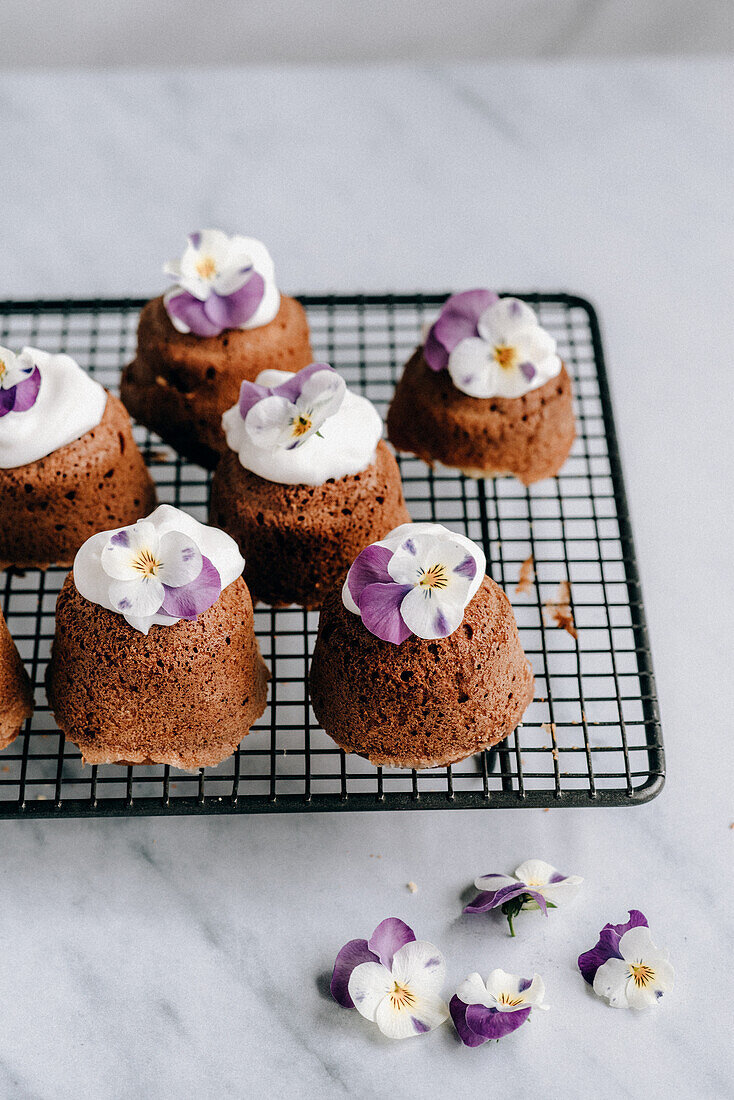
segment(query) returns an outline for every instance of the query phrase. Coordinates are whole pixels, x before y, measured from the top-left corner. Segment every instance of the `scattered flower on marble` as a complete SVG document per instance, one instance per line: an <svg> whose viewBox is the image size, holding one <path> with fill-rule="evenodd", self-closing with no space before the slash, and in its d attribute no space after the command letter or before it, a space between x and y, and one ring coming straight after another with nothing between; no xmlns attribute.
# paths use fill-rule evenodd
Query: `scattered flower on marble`
<svg viewBox="0 0 734 1100"><path fill-rule="evenodd" d="M458 536L440 524L408 525L398 530L404 533L393 546L388 545L390 538L369 546L359 554L349 570L345 584L345 591L360 614L367 629L383 641L400 644L413 634L424 639L438 639L451 635L462 622L465 610L483 578L486 562L482 551L463 536ZM351 611L355 609L344 599Z"/></svg>
<svg viewBox="0 0 734 1100"><path fill-rule="evenodd" d="M11 412L24 412L32 408L37 399L41 384L41 375L38 367L35 363L30 349L25 348L17 355L7 348L0 346L0 418Z"/></svg>
<svg viewBox="0 0 734 1100"><path fill-rule="evenodd" d="M478 973L471 974L458 988L449 1005L450 1014L463 1045L474 1047L481 1045L490 1040L498 1040L514 1031L527 1021L534 1009L548 1010L549 1006L543 1003L545 988L542 978L536 973L532 979L525 979L496 968L488 977L486 984Z"/></svg>
<svg viewBox="0 0 734 1100"><path fill-rule="evenodd" d="M268 450L283 448L290 450L300 446L314 435L319 435L319 430L327 419L335 414L342 405L346 391L344 379L329 364L315 363L302 369L277 387L266 387L250 381L242 381L239 400L239 411L251 440L256 446Z"/></svg>
<svg viewBox="0 0 734 1100"><path fill-rule="evenodd" d="M271 320L277 312L280 299L275 285L272 260L265 246L257 240L236 235L231 237L219 230L210 229L190 234L187 247L179 259L168 262L164 267L165 273L173 277L176 284L164 294L164 306L174 326L179 332L205 336L216 336L226 329L255 327ZM259 317L264 304L267 316Z"/></svg>
<svg viewBox="0 0 734 1100"><path fill-rule="evenodd" d="M101 551L100 564L109 581L108 594L113 607L122 615L139 617L163 614L178 618L194 620L215 603L221 592L221 578L213 563L202 554L197 544L189 535L173 530L160 535L154 524L145 519L112 534Z"/></svg>
<svg viewBox="0 0 734 1100"><path fill-rule="evenodd" d="M440 994L445 975L445 963L441 952L429 942L416 940L414 933L405 922L395 917L381 921L369 940L359 939L351 940L340 950L335 963L330 987L333 998L344 1008L355 1008L367 1019L377 1024L381 1032L391 1038L406 1038L433 1030L448 1018L450 1010Z"/></svg>
<svg viewBox="0 0 734 1100"><path fill-rule="evenodd" d="M627 923L616 925L609 923L602 929L595 947L579 956L578 964L585 981L592 986L597 995L607 1000L611 1007L641 1010L658 1004L664 994L671 991L674 985L674 970L668 959L668 952L653 945L646 917L639 910L631 910Z"/></svg>
<svg viewBox="0 0 734 1100"><path fill-rule="evenodd" d="M447 299L439 317L429 331L424 347L424 357L429 367L436 372L447 368L456 388L470 396L482 399L519 397L543 385L560 372L562 364L556 352L556 341L540 324L532 308L518 298L501 298L488 290L471 290Z"/></svg>
<svg viewBox="0 0 734 1100"><path fill-rule="evenodd" d="M574 875L567 876L560 873L551 865L541 860L528 860L520 865L513 876L494 873L478 877L475 881L475 886L480 892L474 900L464 908L464 913L482 913L499 908L507 918L511 936L515 936L514 919L522 910L542 910L547 917L547 908L556 908L573 899L577 894L583 881L582 877Z"/></svg>

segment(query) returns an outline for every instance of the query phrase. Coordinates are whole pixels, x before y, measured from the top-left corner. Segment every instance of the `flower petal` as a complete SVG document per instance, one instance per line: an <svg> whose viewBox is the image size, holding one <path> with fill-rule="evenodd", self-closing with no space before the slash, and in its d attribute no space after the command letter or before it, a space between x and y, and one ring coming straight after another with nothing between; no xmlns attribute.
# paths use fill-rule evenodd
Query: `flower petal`
<svg viewBox="0 0 734 1100"><path fill-rule="evenodd" d="M376 1012L381 1001L393 990L395 984L390 971L378 962L367 961L359 964L353 969L348 981L348 994L354 1006L365 1018L374 1021Z"/></svg>
<svg viewBox="0 0 734 1100"><path fill-rule="evenodd" d="M469 1027L466 1018L467 1005L455 994L449 1003L449 1008L450 1014L458 1034L463 1044L470 1047L475 1047L483 1044L487 1041L484 1036L478 1035Z"/></svg>
<svg viewBox="0 0 734 1100"><path fill-rule="evenodd" d="M448 360L449 373L456 388L470 396L482 399L487 399L495 395L497 391L500 368L493 357L491 345L479 338L468 338L460 342L451 353Z"/></svg>
<svg viewBox="0 0 734 1100"><path fill-rule="evenodd" d="M601 997L607 999L611 1007L618 1008L628 1008L627 987L630 977L628 964L619 958L608 958L596 971L593 981L594 992Z"/></svg>
<svg viewBox="0 0 734 1100"><path fill-rule="evenodd" d="M474 881L474 886L481 891L486 891L495 892L508 886L516 886L520 880L513 876L494 873L491 873L477 877Z"/></svg>
<svg viewBox="0 0 734 1100"><path fill-rule="evenodd" d="M189 583L182 586L170 588L164 585L164 598L160 611L173 617L194 621L218 600L222 590L221 576L209 558L202 557L202 567L197 577Z"/></svg>
<svg viewBox="0 0 734 1100"><path fill-rule="evenodd" d="M648 926L635 926L624 933L620 938L618 946L619 955L628 962L634 962L638 960L649 962L654 962L668 959L668 952L657 948L652 941Z"/></svg>
<svg viewBox="0 0 734 1100"><path fill-rule="evenodd" d="M165 533L160 539L158 551L161 563L157 573L158 579L168 588L175 588L187 585L198 577L202 570L202 554L197 544L190 537L178 531L173 530Z"/></svg>
<svg viewBox="0 0 734 1100"><path fill-rule="evenodd" d="M427 994L417 997L409 1008L396 1008L392 998L385 996L377 1007L374 1018L382 1033L388 1037L398 1039L407 1038L426 1033L441 1025L449 1017L448 1005L436 994Z"/></svg>
<svg viewBox="0 0 734 1100"><path fill-rule="evenodd" d="M290 442L291 433L289 429L290 422L299 414L296 406L283 397L273 394L256 403L248 412L245 418L245 428L252 441L256 446L267 449Z"/></svg>
<svg viewBox="0 0 734 1100"><path fill-rule="evenodd" d="M539 888L546 885L557 872L555 868L547 862L536 859L532 859L524 862L518 867L515 873L515 877L520 881L524 882L529 885Z"/></svg>
<svg viewBox="0 0 734 1100"><path fill-rule="evenodd" d="M387 569L388 564L392 556L393 552L386 547L378 544L373 544L361 551L353 563L349 570L346 581L349 593L358 609L362 593L367 586L377 583L390 584L392 579Z"/></svg>
<svg viewBox="0 0 734 1100"><path fill-rule="evenodd" d="M41 385L41 375L37 366L34 366L33 370L30 375L25 376L15 385L15 398L13 406L13 412L23 412L28 410L35 404Z"/></svg>
<svg viewBox="0 0 734 1100"><path fill-rule="evenodd" d="M531 1007L512 1012L502 1012L480 1005L469 1005L466 1009L466 1023L472 1032L486 1040L494 1040L499 1039L516 1030L526 1022L531 1012Z"/></svg>
<svg viewBox="0 0 734 1100"><path fill-rule="evenodd" d="M536 313L528 304L516 298L506 297L495 301L478 317L477 328L480 335L490 343L505 342L515 338L517 334L540 327Z"/></svg>
<svg viewBox="0 0 734 1100"><path fill-rule="evenodd" d="M622 935L631 928L641 926L647 927L647 921L644 915L639 911L633 910L629 912L629 919L627 923L616 925L606 924L599 935L599 940L594 948L580 955L578 959L578 965L584 979L588 984L592 984L597 970L608 958L615 957L620 958L619 949L619 943Z"/></svg>
<svg viewBox="0 0 734 1100"><path fill-rule="evenodd" d="M360 597L359 608L365 627L374 635L384 641L399 645L411 635L411 630L404 621L401 614L401 606L410 588L392 583L386 584L378 583L369 585L363 589Z"/></svg>
<svg viewBox="0 0 734 1100"><path fill-rule="evenodd" d="M377 956L369 949L367 940L361 939L355 939L348 942L339 952L335 961L330 987L331 994L342 1007L349 1008L355 1008L354 1003L349 993L348 986L352 972L359 965L365 962L378 962Z"/></svg>
<svg viewBox="0 0 734 1100"><path fill-rule="evenodd" d="M185 334L190 332L202 337L218 335L222 330L220 325L210 320L205 311L203 302L188 292L177 287L164 295L164 306L173 325L180 332Z"/></svg>
<svg viewBox="0 0 734 1100"><path fill-rule="evenodd" d="M425 589L418 586L411 588L405 595L400 606L400 614L406 627L420 638L431 640L449 636L456 630L463 620L466 603L465 597L469 586L460 587L456 585L439 593L438 590Z"/></svg>
<svg viewBox="0 0 734 1100"><path fill-rule="evenodd" d="M108 589L110 601L117 612L126 616L142 617L156 614L160 610L164 600L164 587L156 578L148 577L144 579L128 580L112 580Z"/></svg>
<svg viewBox="0 0 734 1100"><path fill-rule="evenodd" d="M367 945L369 949L385 967L392 970L394 954L402 947L416 940L414 932L405 922L398 918L392 917L384 920L376 927Z"/></svg>
<svg viewBox="0 0 734 1100"><path fill-rule="evenodd" d="M476 335L478 318L497 300L497 295L485 289L475 289L451 296L444 304L438 319L430 329L424 345L423 355L428 366L435 371L443 370L447 365L449 354L461 340Z"/></svg>
<svg viewBox="0 0 734 1100"><path fill-rule="evenodd" d="M395 952L391 969L393 977L399 984L407 986L421 994L437 993L445 980L445 963L442 953L431 942L414 940L405 944Z"/></svg>
<svg viewBox="0 0 734 1100"><path fill-rule="evenodd" d="M310 375L304 382L300 396L296 403L299 408L309 411L315 423L319 426L326 420L337 412L343 402L346 391L346 384L344 378L329 366Z"/></svg>
<svg viewBox="0 0 734 1100"><path fill-rule="evenodd" d="M252 407L266 397L272 395L273 391L269 388L247 380L244 380L241 385L238 406L243 421Z"/></svg>
<svg viewBox="0 0 734 1100"><path fill-rule="evenodd" d="M257 272L253 272L239 289L225 296L213 291L204 303L204 312L209 321L218 326L220 331L238 328L246 324L255 313L263 298L265 290L264 280Z"/></svg>
<svg viewBox="0 0 734 1100"><path fill-rule="evenodd" d="M522 895L527 892L527 886L523 883L513 882L496 890L481 891L474 900L464 908L463 913L480 913L501 907L504 903Z"/></svg>
<svg viewBox="0 0 734 1100"><path fill-rule="evenodd" d="M310 364L295 373L270 391L278 396L284 397L292 403L296 404L301 395L307 381L314 375L323 371L327 371L337 375L336 371L328 364L319 362Z"/></svg>
<svg viewBox="0 0 734 1100"><path fill-rule="evenodd" d="M457 988L456 995L465 1005L474 1004L479 1004L489 1007L494 1007L494 999L488 993L486 985L479 973L473 972Z"/></svg>
<svg viewBox="0 0 734 1100"><path fill-rule="evenodd" d="M671 991L674 986L674 971L672 965L666 961L660 961L651 966L655 974L648 984L638 986L633 977L629 979L626 989L627 1000L630 1007L637 1010L648 1008L657 1005L665 993Z"/></svg>

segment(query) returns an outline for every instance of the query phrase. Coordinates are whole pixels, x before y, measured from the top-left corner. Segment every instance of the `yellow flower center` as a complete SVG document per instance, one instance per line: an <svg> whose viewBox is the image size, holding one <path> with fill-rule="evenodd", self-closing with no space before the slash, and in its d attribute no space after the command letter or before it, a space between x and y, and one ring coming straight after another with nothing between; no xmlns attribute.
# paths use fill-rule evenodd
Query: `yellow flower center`
<svg viewBox="0 0 734 1100"><path fill-rule="evenodd" d="M401 985L396 981L393 989L389 994L391 1005L394 1011L402 1011L412 1009L416 1004L416 996L406 987Z"/></svg>
<svg viewBox="0 0 734 1100"><path fill-rule="evenodd" d="M295 438L300 438L308 433L312 426L312 420L307 416L301 414L291 421L292 433Z"/></svg>
<svg viewBox="0 0 734 1100"><path fill-rule="evenodd" d="M649 965L642 963L629 965L630 974L635 984L639 988L643 988L652 983L655 976L654 971Z"/></svg>
<svg viewBox="0 0 734 1100"><path fill-rule="evenodd" d="M204 256L196 263L196 271L202 279L209 280L216 274L216 264L211 256Z"/></svg>
<svg viewBox="0 0 734 1100"><path fill-rule="evenodd" d="M427 570L423 571L419 583L420 586L430 590L437 589L442 589L448 586L448 572L445 566L440 563L436 563Z"/></svg>
<svg viewBox="0 0 734 1100"><path fill-rule="evenodd" d="M145 578L158 575L156 574L162 563L156 559L149 550L145 549L140 551L138 555L134 560L132 564L134 569L137 571Z"/></svg>
<svg viewBox="0 0 734 1100"><path fill-rule="evenodd" d="M494 358L501 368L505 370L509 370L513 368L517 357L517 353L515 347L504 345L499 345L494 347Z"/></svg>
<svg viewBox="0 0 734 1100"><path fill-rule="evenodd" d="M524 1003L524 998L520 995L513 997L507 993L502 993L498 999L498 1003L510 1007L514 1007Z"/></svg>
<svg viewBox="0 0 734 1100"><path fill-rule="evenodd" d="M0 380L1 382L7 370L6 364L4 360L0 359Z"/></svg>

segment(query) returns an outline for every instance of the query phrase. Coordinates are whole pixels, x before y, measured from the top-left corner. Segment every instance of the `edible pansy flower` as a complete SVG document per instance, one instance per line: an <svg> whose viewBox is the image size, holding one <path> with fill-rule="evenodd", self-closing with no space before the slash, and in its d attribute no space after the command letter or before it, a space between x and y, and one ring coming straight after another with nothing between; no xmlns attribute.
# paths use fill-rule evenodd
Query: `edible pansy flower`
<svg viewBox="0 0 734 1100"><path fill-rule="evenodd" d="M527 860L518 867L514 876L499 874L489 874L478 877L475 881L475 886L480 892L474 900L463 909L464 913L482 913L499 908L507 918L511 936L515 935L513 920L521 910L542 910L547 917L547 908L556 908L573 899L577 894L583 881L582 877L574 875L567 876L560 873L551 865L541 860Z"/></svg>
<svg viewBox="0 0 734 1100"><path fill-rule="evenodd" d="M202 554L195 540L180 531L170 530L160 534L155 525L146 519L114 532L101 550L100 565L109 582L108 595L113 608L127 618L137 620L158 614L179 618L194 620L215 603L221 592L221 577L213 563Z"/></svg>
<svg viewBox="0 0 734 1100"><path fill-rule="evenodd" d="M527 1021L533 1009L547 1010L549 1006L542 1003L545 995L543 979L536 973L532 979L525 979L496 968L484 983L479 973L472 973L458 988L449 1005L450 1013L461 1041L467 1046L476 1047L490 1040L497 1040L514 1031Z"/></svg>
<svg viewBox="0 0 734 1100"><path fill-rule="evenodd" d="M674 970L668 959L668 951L657 948L652 942L646 918L640 911L632 910L626 923L617 925L605 924L595 948L579 956L578 964L585 981L592 986L597 995L607 1000L611 1007L641 1010L658 1004L664 994L672 990L674 985Z"/></svg>
<svg viewBox="0 0 734 1100"><path fill-rule="evenodd" d="M488 291L476 290L453 296L444 306L439 318L429 331L422 354L432 370L448 369L455 387L468 395L482 399L494 397L515 398L541 386L560 372L562 363L556 352L556 341L541 327L533 309L517 298L500 298Z"/></svg>
<svg viewBox="0 0 734 1100"><path fill-rule="evenodd" d="M283 448L290 450L300 446L318 432L326 420L337 412L341 406L346 392L345 381L329 364L315 363L302 369L277 387L266 387L250 381L242 381L239 400L239 410L249 437L256 446L268 450Z"/></svg>
<svg viewBox="0 0 734 1100"><path fill-rule="evenodd" d="M32 408L37 399L41 384L41 374L29 349L25 348L18 356L9 349L0 346L0 418L11 412L24 412Z"/></svg>
<svg viewBox="0 0 734 1100"><path fill-rule="evenodd" d="M424 639L438 639L451 635L462 622L466 608L481 584L486 569L486 559L481 549L468 539L438 524L403 524L382 540L369 546L358 555L348 573L343 590L343 601L348 610L360 615L367 630L384 641L399 645L413 634Z"/></svg>
<svg viewBox="0 0 734 1100"><path fill-rule="evenodd" d="M193 333L199 336L215 336L227 329L247 329L267 324L276 316L280 303L280 296L274 282L273 262L265 246L255 239L236 235L231 237L219 230L210 229L190 234L187 246L181 257L166 264L163 270L177 282L164 296L164 305L174 327L181 333Z"/></svg>
<svg viewBox="0 0 734 1100"><path fill-rule="evenodd" d="M343 1008L355 1008L367 1019L376 1023L382 1033L391 1038L406 1038L433 1030L448 1018L449 1010L440 993L445 975L445 963L441 952L429 942L417 940L412 929L400 919L394 917L381 921L369 940L357 939L349 941L340 951L335 962L330 988L333 997Z"/></svg>

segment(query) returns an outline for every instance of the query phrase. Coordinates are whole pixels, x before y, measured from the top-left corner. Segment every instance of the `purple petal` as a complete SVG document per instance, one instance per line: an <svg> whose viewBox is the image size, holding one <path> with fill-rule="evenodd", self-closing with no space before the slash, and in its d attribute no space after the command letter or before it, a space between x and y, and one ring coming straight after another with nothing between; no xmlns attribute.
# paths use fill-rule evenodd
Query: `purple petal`
<svg viewBox="0 0 734 1100"><path fill-rule="evenodd" d="M160 611L173 617L190 620L194 620L215 603L221 593L221 580L219 572L208 558L202 556L202 570L196 579L185 585L176 588L172 588L164 585L165 597Z"/></svg>
<svg viewBox="0 0 734 1100"><path fill-rule="evenodd" d="M423 354L427 364L433 371L440 371L447 366L449 354L461 340L475 336L477 332L477 323L482 313L498 299L497 295L487 290L477 289L451 296L443 306L440 316L431 328L425 343Z"/></svg>
<svg viewBox="0 0 734 1100"><path fill-rule="evenodd" d="M450 1014L458 1034L463 1044L470 1047L475 1047L484 1044L487 1040L482 1036L475 1033L469 1026L466 1020L466 1011L468 1006L459 999L457 995L454 995L449 1002L449 1008Z"/></svg>
<svg viewBox="0 0 734 1100"><path fill-rule="evenodd" d="M129 529L122 529L113 535L110 540L110 544L117 546L128 547L130 542L129 533Z"/></svg>
<svg viewBox="0 0 734 1100"><path fill-rule="evenodd" d="M165 307L170 317L178 319L190 329L192 333L204 337L218 335L222 330L222 326L212 322L207 315L204 308L206 304L187 292L184 291L167 299L165 303Z"/></svg>
<svg viewBox="0 0 734 1100"><path fill-rule="evenodd" d="M393 580L386 568L394 553L386 547L372 544L361 551L350 568L348 576L348 589L358 607L361 594L367 586L377 583L390 584Z"/></svg>
<svg viewBox="0 0 734 1100"><path fill-rule="evenodd" d="M368 942L368 949L378 956L379 960L388 970L392 969L394 954L407 943L415 941L416 937L411 928L399 918L392 917L384 920L377 926Z"/></svg>
<svg viewBox="0 0 734 1100"><path fill-rule="evenodd" d="M301 395L304 385L313 374L322 371L327 370L334 374L338 373L328 364L322 363L313 363L301 369L292 377L270 391L274 395L283 397L294 404Z"/></svg>
<svg viewBox="0 0 734 1100"><path fill-rule="evenodd" d="M213 291L203 304L205 313L209 321L219 326L219 331L239 327L247 323L255 313L264 296L265 286L262 276L255 271L241 288L227 296L221 296Z"/></svg>
<svg viewBox="0 0 734 1100"><path fill-rule="evenodd" d="M38 367L34 366L33 370L27 378L20 382L14 387L15 393L15 400L13 406L13 411L18 412L24 412L31 408L35 403L41 384L41 375Z"/></svg>
<svg viewBox="0 0 734 1100"><path fill-rule="evenodd" d="M615 925L609 924L605 925L600 934L598 942L594 948L580 955L578 959L578 966L586 982L592 985L597 969L610 958L621 958L619 951L619 942L623 934L634 927L643 926L648 928L648 923L644 915L639 911L632 909L629 913L629 919L627 923Z"/></svg>
<svg viewBox="0 0 734 1100"><path fill-rule="evenodd" d="M447 637L451 632L450 627L442 611L438 609L435 614L434 619L434 629L436 634L441 637Z"/></svg>
<svg viewBox="0 0 734 1100"><path fill-rule="evenodd" d="M420 1034L426 1033L430 1030L430 1026L415 1017L411 1017L412 1023L416 1032Z"/></svg>
<svg viewBox="0 0 734 1100"><path fill-rule="evenodd" d="M454 568L453 572L467 578L472 579L475 577L477 570L477 564L475 558L468 554L459 565Z"/></svg>
<svg viewBox="0 0 734 1100"><path fill-rule="evenodd" d="M400 613L400 607L404 598L411 589L410 585L399 585L392 582L371 584L364 588L360 597L359 607L364 625L374 635L384 641L394 644L400 644L413 634L406 625Z"/></svg>
<svg viewBox="0 0 734 1100"><path fill-rule="evenodd" d="M12 411L15 403L15 395L16 387L14 386L7 389L0 389L0 417L4 416L8 413Z"/></svg>
<svg viewBox="0 0 734 1100"><path fill-rule="evenodd" d="M352 971L359 965L365 962L379 962L378 957L369 950L367 941L363 939L355 939L348 942L339 952L335 962L330 985L330 990L333 997L343 1008L355 1008L354 1003L349 993L348 986Z"/></svg>
<svg viewBox="0 0 734 1100"><path fill-rule="evenodd" d="M201 241L201 231L197 231L189 234L188 238L192 246L195 250L199 249Z"/></svg>
<svg viewBox="0 0 734 1100"><path fill-rule="evenodd" d="M531 1007L513 1012L501 1012L495 1009L490 1009L482 1005L467 1005L465 1015L466 1025L472 1032L486 1040L499 1039L514 1031L527 1020L531 1012Z"/></svg>
<svg viewBox="0 0 734 1100"><path fill-rule="evenodd" d="M536 375L536 369L532 363L528 362L524 362L520 364L520 369L527 381L531 381Z"/></svg>
<svg viewBox="0 0 734 1100"><path fill-rule="evenodd" d="M239 400L239 409L241 417L244 419L251 408L265 398L272 395L272 389L246 380L241 385Z"/></svg>
<svg viewBox="0 0 734 1100"><path fill-rule="evenodd" d="M505 887L496 891L482 891L464 908L463 913L476 913L485 912L499 907L506 902L528 892L528 887L522 883Z"/></svg>

